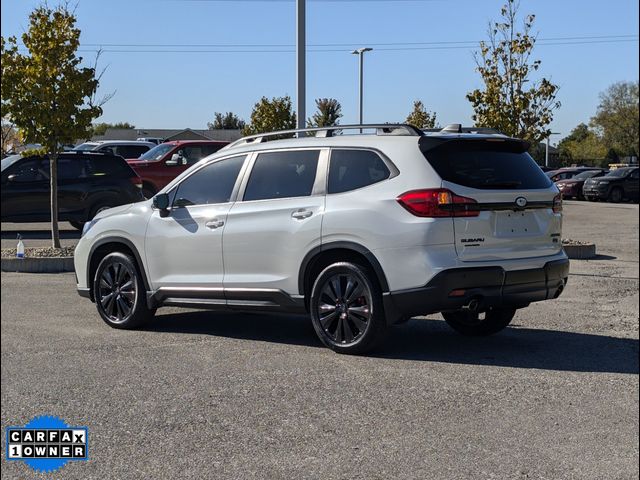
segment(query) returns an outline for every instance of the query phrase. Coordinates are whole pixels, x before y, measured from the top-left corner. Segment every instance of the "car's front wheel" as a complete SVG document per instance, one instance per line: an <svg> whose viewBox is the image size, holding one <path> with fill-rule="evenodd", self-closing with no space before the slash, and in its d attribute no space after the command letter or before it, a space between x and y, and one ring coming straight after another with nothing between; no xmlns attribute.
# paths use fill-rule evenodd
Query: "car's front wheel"
<svg viewBox="0 0 640 480"><path fill-rule="evenodd" d="M613 203L619 203L623 200L624 194L623 190L619 187L614 187L610 192L608 196L608 200Z"/></svg>
<svg viewBox="0 0 640 480"><path fill-rule="evenodd" d="M448 325L461 334L469 336L487 336L499 332L508 326L515 314L516 310L511 308L491 308L484 312L457 311L453 312L443 312L442 314Z"/></svg>
<svg viewBox="0 0 640 480"><path fill-rule="evenodd" d="M93 288L94 299L101 318L112 327L122 329L130 329L138 327L153 317L155 310L148 308L146 302L146 291L135 264L135 260L130 256L121 252L114 252L105 256L99 264L94 277Z"/></svg>
<svg viewBox="0 0 640 480"><path fill-rule="evenodd" d="M313 326L320 340L327 346L337 352L351 354L363 353L373 348L384 338L386 330L386 322L380 289L371 272L362 266L347 262L339 262L326 267L319 275L315 281L311 291L310 308Z"/></svg>

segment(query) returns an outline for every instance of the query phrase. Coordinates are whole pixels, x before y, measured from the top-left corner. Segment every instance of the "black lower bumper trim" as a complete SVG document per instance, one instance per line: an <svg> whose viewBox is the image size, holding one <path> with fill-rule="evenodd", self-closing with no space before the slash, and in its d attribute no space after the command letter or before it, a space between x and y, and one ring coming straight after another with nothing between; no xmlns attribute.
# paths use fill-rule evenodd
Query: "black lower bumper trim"
<svg viewBox="0 0 640 480"><path fill-rule="evenodd" d="M569 260L564 259L546 263L543 268L512 271L506 271L500 267L476 267L451 269L440 272L424 287L409 290L394 292L385 295L385 309L391 323L406 317L448 311L460 310L474 300L482 307L510 306L516 308L521 308L533 302L556 298L561 294L568 280L569 268ZM458 291L459 296L450 296L454 289Z"/></svg>
<svg viewBox="0 0 640 480"><path fill-rule="evenodd" d="M84 298L91 298L90 291L90 289L88 288L77 288L77 291L80 296Z"/></svg>

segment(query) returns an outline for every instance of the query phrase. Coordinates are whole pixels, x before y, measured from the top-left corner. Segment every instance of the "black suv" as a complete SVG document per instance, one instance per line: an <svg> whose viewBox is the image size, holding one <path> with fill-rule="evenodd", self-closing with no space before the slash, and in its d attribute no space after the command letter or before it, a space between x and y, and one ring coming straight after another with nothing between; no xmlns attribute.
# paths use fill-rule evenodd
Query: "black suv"
<svg viewBox="0 0 640 480"><path fill-rule="evenodd" d="M637 167L624 167L613 170L605 176L586 180L583 187L583 196L589 200L602 199L617 203L624 199L638 200L640 192L640 169Z"/></svg>
<svg viewBox="0 0 640 480"><path fill-rule="evenodd" d="M141 180L122 157L110 154L87 152L64 152L58 156L58 202L59 220L68 221L76 228L81 229L84 223L92 218L99 212L111 207L143 200ZM49 160L47 156L36 156L24 157L14 155L1 160L1 221L6 222L33 222L50 221L50 195Z"/></svg>

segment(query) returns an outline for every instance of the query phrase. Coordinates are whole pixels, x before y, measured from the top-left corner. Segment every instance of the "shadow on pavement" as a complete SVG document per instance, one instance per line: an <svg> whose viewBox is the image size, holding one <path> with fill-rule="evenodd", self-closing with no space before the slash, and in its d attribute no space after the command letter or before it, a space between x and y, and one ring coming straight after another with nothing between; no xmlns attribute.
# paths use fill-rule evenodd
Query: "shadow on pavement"
<svg viewBox="0 0 640 480"><path fill-rule="evenodd" d="M474 338L464 337L451 330L443 321L415 319L406 324L391 328L384 346L370 356L378 358L449 363L582 372L597 372L638 374L639 340L563 331L522 328L515 326L490 337ZM315 347L321 347L308 317L267 314L218 313L203 311L158 315L153 323L144 328L149 331L207 335Z"/></svg>
<svg viewBox="0 0 640 480"><path fill-rule="evenodd" d="M21 230L18 228L5 229L3 226L0 239L15 239L19 232L24 240L51 240L51 230ZM59 230L60 239L80 239L81 235L81 232L77 230Z"/></svg>

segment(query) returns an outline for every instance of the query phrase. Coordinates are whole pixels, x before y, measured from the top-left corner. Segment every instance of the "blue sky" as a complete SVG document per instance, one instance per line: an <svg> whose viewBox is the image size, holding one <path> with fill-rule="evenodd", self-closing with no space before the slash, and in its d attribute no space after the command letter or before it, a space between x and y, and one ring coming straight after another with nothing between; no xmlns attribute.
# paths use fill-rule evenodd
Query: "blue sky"
<svg viewBox="0 0 640 480"><path fill-rule="evenodd" d="M116 92L99 121L128 121L140 128L205 128L215 111L232 111L248 120L253 104L262 96L290 95L295 101L295 1L143 0L78 0L77 13L85 59L92 59L98 44L104 48L99 65L108 67L102 78L100 93ZM348 52L358 46L373 46L365 61L365 83L364 116L366 122L401 122L411 110L413 99L420 99L437 114L439 124L456 123L471 124L472 109L464 94L481 85L469 44L433 42L474 42L485 38L489 20L498 17L503 0L307 0L307 115L314 111L314 97L334 97L343 104L343 123L357 122L358 70L357 57ZM560 85L559 99L562 103L552 125L553 130L565 135L577 124L588 120L596 110L599 92L615 81L638 79L638 0L612 0L605 2L578 0L522 0L520 13L536 13L535 31L544 39L551 45L537 45L534 56L542 60L541 74ZM19 35L27 28L29 11L40 2L20 0L1 1L1 24L2 36ZM225 45L252 45L230 48Z"/></svg>

